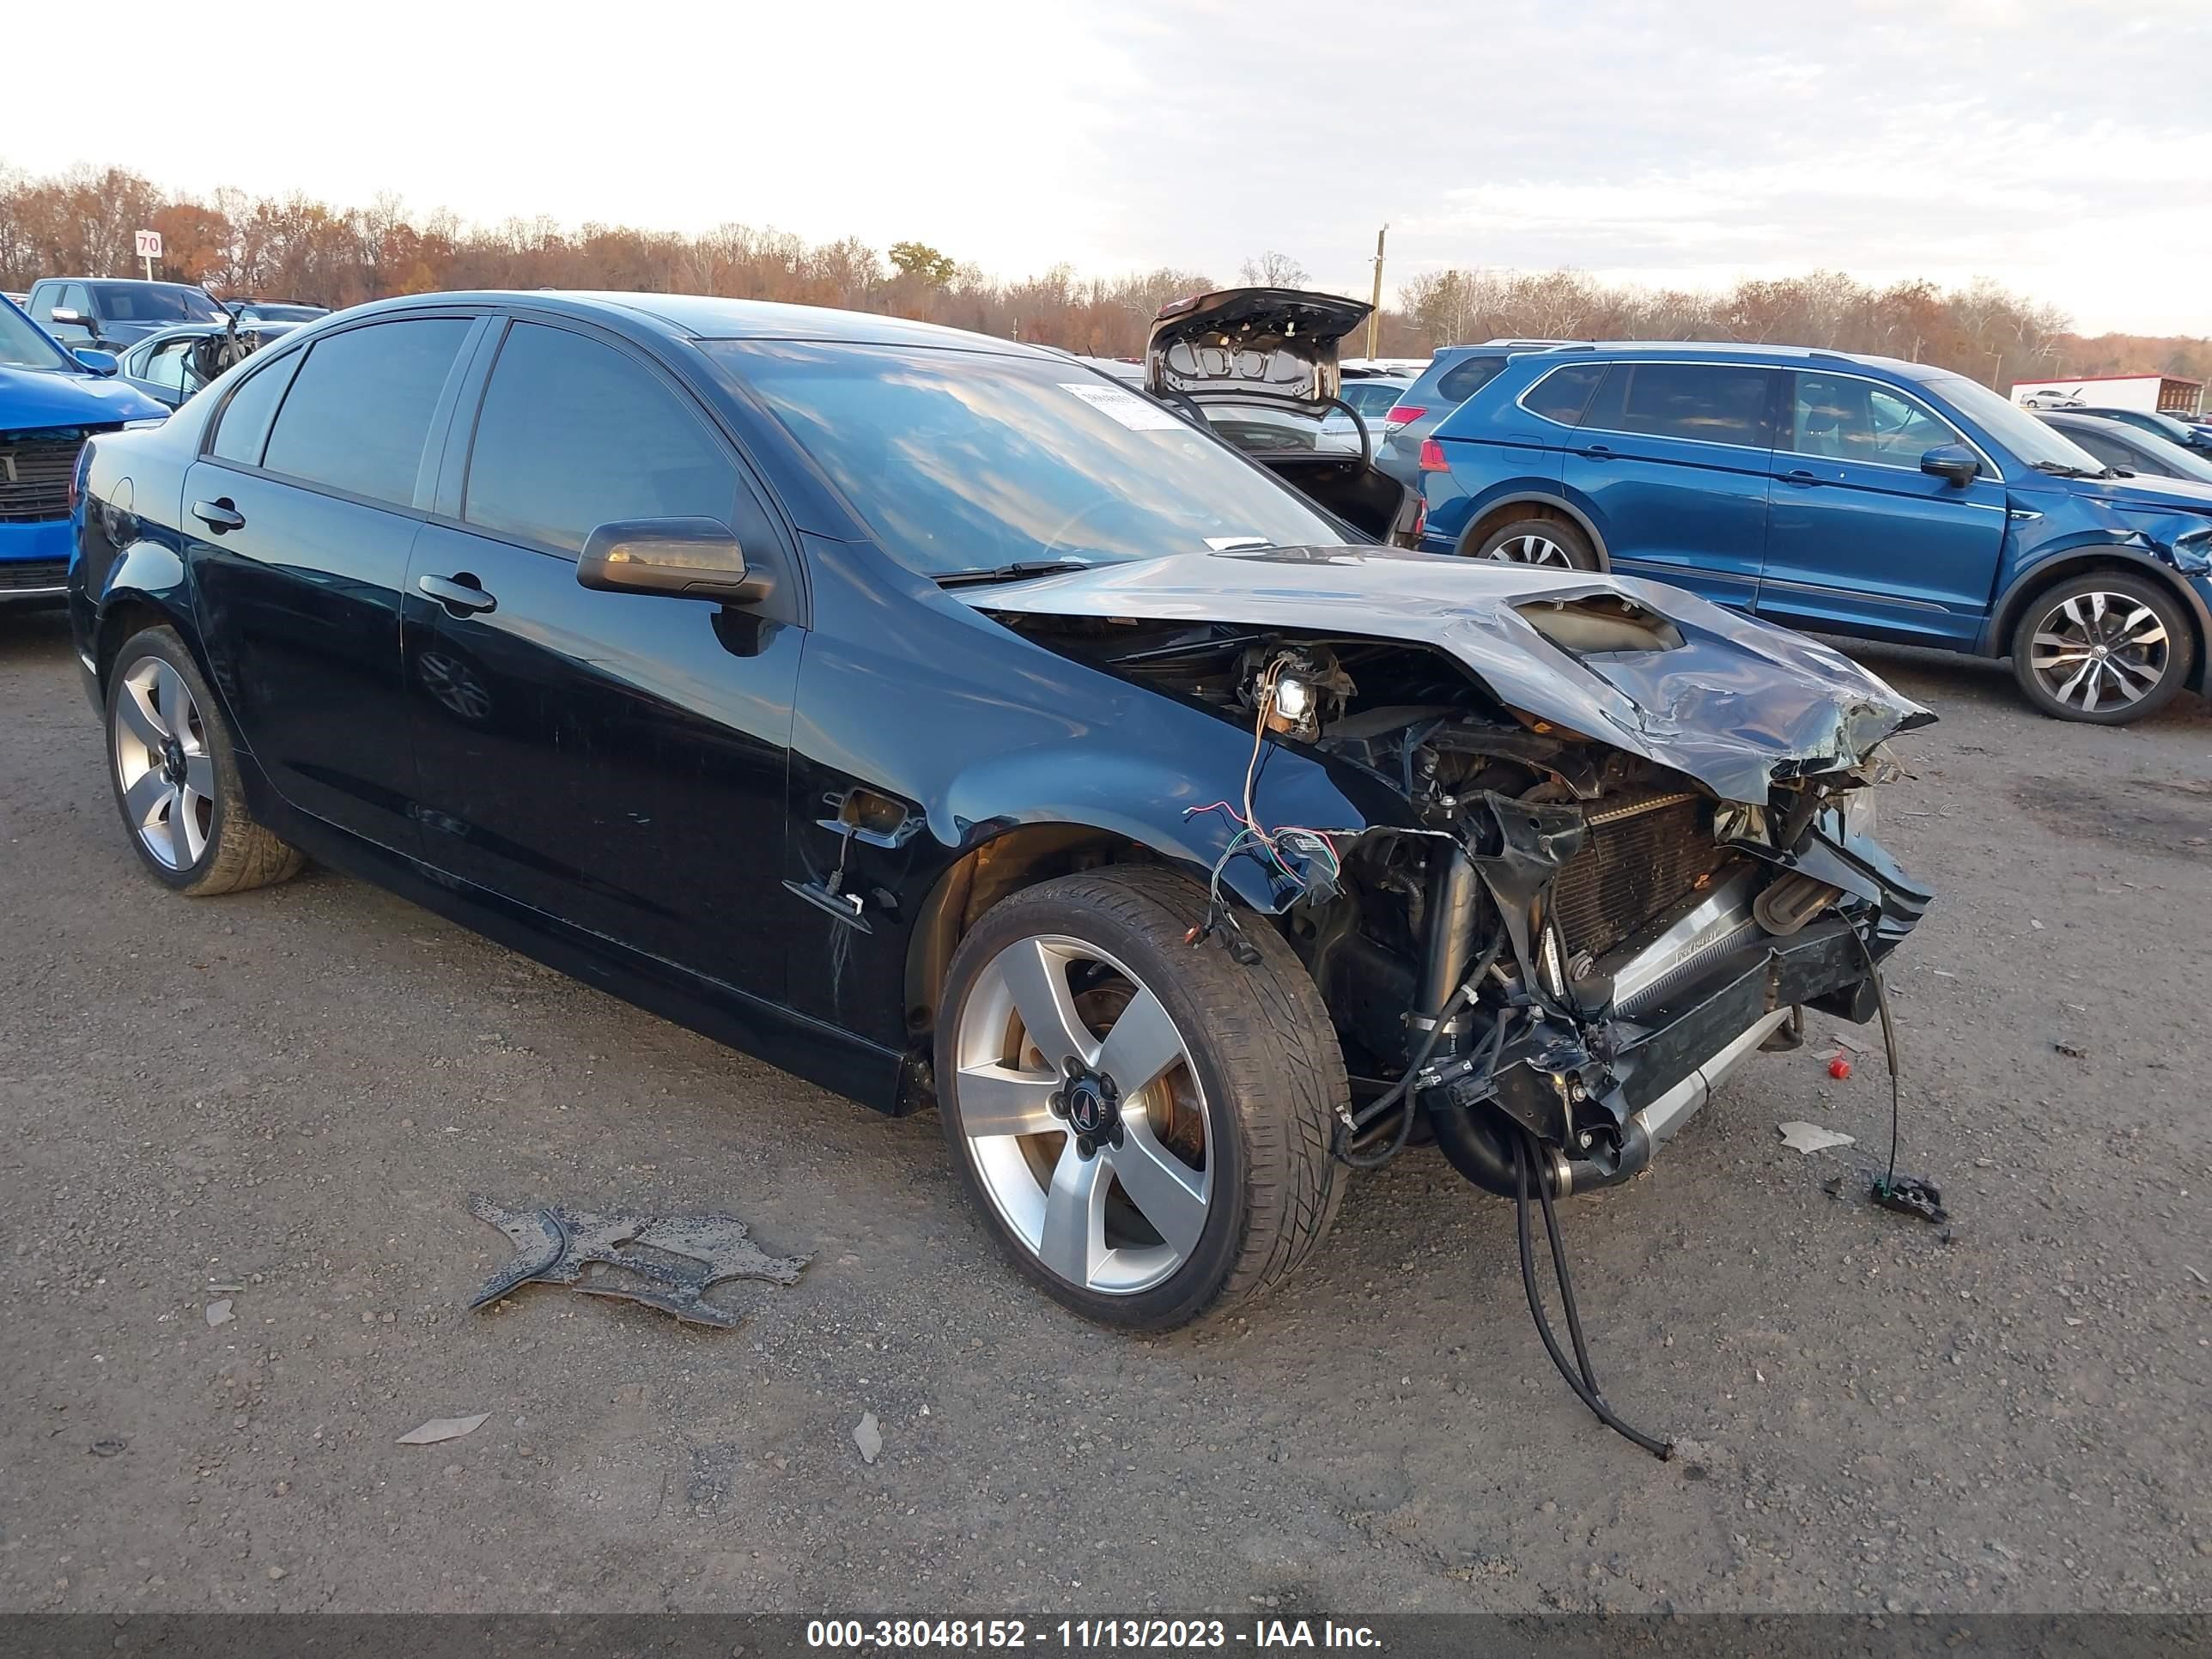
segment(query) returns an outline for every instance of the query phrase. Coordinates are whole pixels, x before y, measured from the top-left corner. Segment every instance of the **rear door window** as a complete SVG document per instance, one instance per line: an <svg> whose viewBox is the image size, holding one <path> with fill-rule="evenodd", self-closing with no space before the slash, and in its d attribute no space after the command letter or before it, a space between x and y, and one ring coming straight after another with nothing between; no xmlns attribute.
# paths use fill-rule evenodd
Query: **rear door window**
<svg viewBox="0 0 2212 1659"><path fill-rule="evenodd" d="M652 372L619 349L564 329L517 322L503 343L483 400L471 456L463 516L474 527L577 554L597 526L621 520L702 516L728 524L734 510L738 483L735 465L707 423Z"/></svg>
<svg viewBox="0 0 2212 1659"><path fill-rule="evenodd" d="M323 337L308 352L270 434L263 464L270 471L383 502L405 506L413 502L434 414L471 324L467 319L436 317L374 325Z"/></svg>
<svg viewBox="0 0 2212 1659"><path fill-rule="evenodd" d="M1583 428L1758 448L1771 446L1771 371L1756 366L1639 362L1613 363L1581 422Z"/></svg>
<svg viewBox="0 0 2212 1659"><path fill-rule="evenodd" d="M1592 393L1605 375L1606 364L1585 362L1562 366L1545 375L1521 398L1522 407L1544 418L1569 427L1577 424Z"/></svg>

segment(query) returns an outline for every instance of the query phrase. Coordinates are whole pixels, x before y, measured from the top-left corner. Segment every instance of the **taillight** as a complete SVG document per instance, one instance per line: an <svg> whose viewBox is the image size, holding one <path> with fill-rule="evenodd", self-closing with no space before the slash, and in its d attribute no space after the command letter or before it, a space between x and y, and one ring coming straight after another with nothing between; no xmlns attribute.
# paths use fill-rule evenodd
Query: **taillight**
<svg viewBox="0 0 2212 1659"><path fill-rule="evenodd" d="M1426 412L1425 407L1397 404L1385 412L1384 422L1385 428L1394 428L1406 425L1422 417Z"/></svg>
<svg viewBox="0 0 2212 1659"><path fill-rule="evenodd" d="M1418 456L1418 468L1423 471L1449 471L1449 465L1439 441L1433 437L1424 439L1419 447Z"/></svg>

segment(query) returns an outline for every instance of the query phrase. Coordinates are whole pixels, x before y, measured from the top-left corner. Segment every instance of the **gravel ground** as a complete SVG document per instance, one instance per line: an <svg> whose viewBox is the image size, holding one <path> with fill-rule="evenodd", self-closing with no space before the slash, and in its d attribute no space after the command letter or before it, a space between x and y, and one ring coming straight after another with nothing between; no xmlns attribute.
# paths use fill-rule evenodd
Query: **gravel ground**
<svg viewBox="0 0 2212 1659"><path fill-rule="evenodd" d="M2212 1566L2212 1249L2203 1082L2212 1054L2212 710L2193 699L2125 732L2063 726L2029 713L1996 666L1878 651L1869 660L1945 717L1900 744L1911 775L1886 798L1885 837L1942 896L1893 975L1905 1060L1905 1167L1939 1181L1956 1217L1954 1236L1823 1191L1879 1153L1887 1126L1878 1054L1837 1083L1819 1058L1837 1023L1816 1018L1808 1049L1747 1066L1642 1181L1562 1210L1599 1374L1632 1419L1686 1437L1686 1455L1662 1466L1596 1426L1550 1370L1522 1304L1510 1212L1423 1152L1359 1183L1315 1265L1246 1317L1150 1342L1094 1331L1024 1290L961 1200L933 1119L891 1122L538 968L374 890L324 872L236 899L175 900L139 872L113 815L98 734L58 617L0 618L0 1607L85 1610L699 1609L1040 1614L1580 1609L2206 1610ZM536 1286L488 1315L462 1306L507 1247L465 1207L468 1194L599 1209L734 1208L769 1251L814 1256L796 1287L738 1286L733 1333ZM1861 1145L1806 1157L1778 1143L1784 1119L1833 1124ZM482 1428L441 1446L394 1443L424 1419L486 1413ZM852 1436L864 1412L881 1423L881 1458L864 1464Z"/></svg>

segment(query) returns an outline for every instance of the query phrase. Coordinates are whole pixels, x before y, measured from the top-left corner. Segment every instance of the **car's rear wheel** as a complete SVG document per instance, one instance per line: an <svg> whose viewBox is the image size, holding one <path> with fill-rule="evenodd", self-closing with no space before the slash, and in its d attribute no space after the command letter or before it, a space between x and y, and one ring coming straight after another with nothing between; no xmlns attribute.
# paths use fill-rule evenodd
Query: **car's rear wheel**
<svg viewBox="0 0 2212 1659"><path fill-rule="evenodd" d="M168 887L191 896L240 891L283 879L301 868L301 854L252 817L240 789L234 744L216 699L180 638L167 626L155 626L131 636L115 656L107 682L106 720L114 796L136 851L148 868Z"/></svg>
<svg viewBox="0 0 2212 1659"><path fill-rule="evenodd" d="M2030 702L2047 714L2072 721L2117 726L2142 719L2166 705L2180 690L2191 669L2196 642L2188 618L2172 594L2154 580L2117 571L2094 571L2057 584L2033 599L2021 616L2010 646L2015 678Z"/></svg>
<svg viewBox="0 0 2212 1659"><path fill-rule="evenodd" d="M954 953L940 1013L935 1068L945 1133L967 1184L1017 1266L1065 1305L1103 1324L1134 1330L1167 1330L1268 1289L1292 1270L1327 1231L1340 1194L1340 1170L1329 1152L1331 1122L1347 1091L1343 1063L1326 1010L1298 960L1270 929L1248 928L1260 961L1243 966L1217 944L1186 945L1186 933L1207 905L1204 888L1169 870L1128 866L1056 878L1014 895L986 913Z"/></svg>
<svg viewBox="0 0 2212 1659"><path fill-rule="evenodd" d="M1499 525L1474 543L1470 551L1477 557L1559 569L1597 570L1601 563L1589 538L1577 526L1563 519L1527 518Z"/></svg>

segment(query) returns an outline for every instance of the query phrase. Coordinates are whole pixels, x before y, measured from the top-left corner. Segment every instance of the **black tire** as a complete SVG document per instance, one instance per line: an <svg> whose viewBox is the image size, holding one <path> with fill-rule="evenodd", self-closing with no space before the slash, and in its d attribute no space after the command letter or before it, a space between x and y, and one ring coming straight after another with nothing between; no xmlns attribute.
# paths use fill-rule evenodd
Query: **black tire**
<svg viewBox="0 0 2212 1659"><path fill-rule="evenodd" d="M125 641L112 659L105 690L104 718L112 790L134 852L154 876L174 891L193 897L241 891L289 878L303 866L302 854L253 818L242 793L234 743L217 700L179 636L167 624L145 629ZM143 769L143 757L129 757L125 745L138 741L129 733L120 706L137 681L159 674L158 663L181 681L191 699L191 758L207 762L199 775L212 785L201 796L173 798L163 812L165 821L173 819L185 799L192 799L193 833L181 848L169 837L177 861L158 854L134 815L126 788L126 769Z"/></svg>
<svg viewBox="0 0 2212 1659"><path fill-rule="evenodd" d="M1062 1304L1101 1324L1128 1331L1162 1332L1247 1301L1280 1283L1327 1234L1341 1198L1343 1170L1329 1151L1337 1112L1349 1097L1345 1067L1333 1027L1318 991L1288 945L1264 924L1244 929L1261 957L1256 966L1241 966L1217 939L1192 945L1184 939L1207 907L1205 888L1176 871L1138 865L1060 877L1012 895L991 908L965 936L953 956L940 1008L935 1059L942 1128L968 1191L1017 1267ZM1119 1293L1094 1291L1053 1271L1008 1223L987 1189L963 1121L956 1039L971 992L1001 951L1025 939L1057 936L1096 946L1123 963L1172 1018L1212 1118L1212 1199L1197 1243L1166 1279L1147 1288Z"/></svg>
<svg viewBox="0 0 2212 1659"><path fill-rule="evenodd" d="M1464 551L1474 557L1528 564L1534 568L1565 568L1594 571L1602 568L1602 562L1589 537L1577 525L1565 518L1527 517L1504 523L1464 547Z"/></svg>
<svg viewBox="0 0 2212 1659"><path fill-rule="evenodd" d="M2140 720L2165 707L2184 688L2200 647L2187 612L2167 589L2155 580L2107 568L2069 578L2035 595L2021 613L2010 643L2014 677L2028 702L2045 715L2077 723L2118 726ZM2100 647L2107 653L2100 659L2087 654Z"/></svg>

